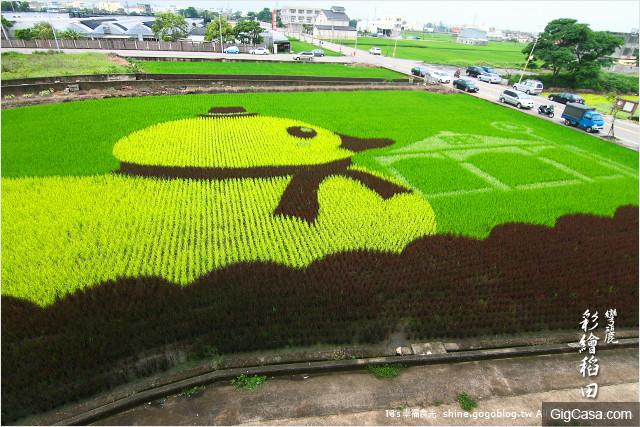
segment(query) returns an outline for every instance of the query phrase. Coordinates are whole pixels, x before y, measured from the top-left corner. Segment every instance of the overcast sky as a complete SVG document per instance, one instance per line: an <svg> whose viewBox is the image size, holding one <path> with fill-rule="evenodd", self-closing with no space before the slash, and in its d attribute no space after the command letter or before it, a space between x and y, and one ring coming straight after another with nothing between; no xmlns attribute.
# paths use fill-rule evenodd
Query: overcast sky
<svg viewBox="0 0 640 427"><path fill-rule="evenodd" d="M306 1L284 0L244 1L197 1L150 1L151 4L160 5L164 4L175 5L179 8L185 8L191 5L195 7L228 8L235 10L262 10L265 6L271 9L286 6L295 6L329 8L333 5L345 7L347 15L352 19L372 19L390 15L401 15L406 21L424 23L441 21L446 25L482 25L504 29L538 32L542 31L548 22L557 18L573 18L590 25L590 29L627 32L640 27L640 2L633 0L616 1L612 0L522 1L485 1L481 0L463 1L450 0L446 1L387 0L347 1ZM130 5L145 1L131 0Z"/></svg>

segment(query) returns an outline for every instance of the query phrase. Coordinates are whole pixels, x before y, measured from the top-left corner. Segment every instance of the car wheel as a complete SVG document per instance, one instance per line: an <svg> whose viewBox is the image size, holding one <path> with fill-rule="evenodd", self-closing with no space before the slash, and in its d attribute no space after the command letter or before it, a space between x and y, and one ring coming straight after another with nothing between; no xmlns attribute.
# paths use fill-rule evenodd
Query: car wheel
<svg viewBox="0 0 640 427"><path fill-rule="evenodd" d="M513 89L516 90L517 90L517 88L514 84Z"/></svg>
<svg viewBox="0 0 640 427"><path fill-rule="evenodd" d="M499 97L500 102L505 103L505 99L501 97L500 99Z"/></svg>
<svg viewBox="0 0 640 427"><path fill-rule="evenodd" d="M522 107L522 105L519 101L516 106L517 106L517 108L521 109Z"/></svg>
<svg viewBox="0 0 640 427"><path fill-rule="evenodd" d="M526 92L529 96L531 94L529 90L526 91Z"/></svg>
<svg viewBox="0 0 640 427"><path fill-rule="evenodd" d="M470 92L470 88L467 87L465 90L467 91L465 92Z"/></svg>
<svg viewBox="0 0 640 427"><path fill-rule="evenodd" d="M592 127L588 127L585 129L587 133L592 133L593 130Z"/></svg>
<svg viewBox="0 0 640 427"><path fill-rule="evenodd" d="M570 120L566 119L565 119L564 123L566 124L564 125L571 126L571 124L572 124Z"/></svg>

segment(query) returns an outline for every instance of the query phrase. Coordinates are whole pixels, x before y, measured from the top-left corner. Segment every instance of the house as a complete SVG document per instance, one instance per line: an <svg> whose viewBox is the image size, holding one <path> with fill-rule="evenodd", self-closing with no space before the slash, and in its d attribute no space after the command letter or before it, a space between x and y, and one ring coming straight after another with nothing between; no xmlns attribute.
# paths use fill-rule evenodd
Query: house
<svg viewBox="0 0 640 427"><path fill-rule="evenodd" d="M291 51L291 42L285 35L280 32L270 30L260 33L261 37L262 36L264 44L269 51L273 52L273 45L276 48L278 53L287 53Z"/></svg>
<svg viewBox="0 0 640 427"><path fill-rule="evenodd" d="M313 29L313 37L321 39L342 40L355 40L357 36L357 29L349 26L349 17L346 15L344 7L332 6L332 9L322 9L316 19Z"/></svg>
<svg viewBox="0 0 640 427"><path fill-rule="evenodd" d="M484 46L488 45L487 31L479 27L465 27L460 30L457 37L457 42L460 43L473 45Z"/></svg>

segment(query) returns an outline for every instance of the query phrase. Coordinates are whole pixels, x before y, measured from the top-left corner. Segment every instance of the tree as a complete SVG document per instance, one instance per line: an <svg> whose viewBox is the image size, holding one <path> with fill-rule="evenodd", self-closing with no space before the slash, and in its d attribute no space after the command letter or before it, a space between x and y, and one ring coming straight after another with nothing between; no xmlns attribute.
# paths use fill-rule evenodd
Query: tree
<svg viewBox="0 0 640 427"><path fill-rule="evenodd" d="M589 28L588 24L579 24L576 19L566 18L560 18L549 22L539 37L535 48L534 55L544 62L543 66L551 69L553 73L551 82L553 86L561 70L572 71L575 78L594 77L598 75L602 66L610 65L612 61L609 57L617 48L624 43L624 39L605 32L595 32ZM521 52L527 56L531 55L534 42L530 42Z"/></svg>
<svg viewBox="0 0 640 427"><path fill-rule="evenodd" d="M243 43L248 44L248 43L255 44L261 43L264 39L259 35L263 31L258 22L254 21L242 21L237 24L233 29L233 33L236 39L240 40L242 44Z"/></svg>
<svg viewBox="0 0 640 427"><path fill-rule="evenodd" d="M27 1L18 2L16 1L2 1L0 4L0 8L2 11L6 11L25 12L30 11L29 5Z"/></svg>
<svg viewBox="0 0 640 427"><path fill-rule="evenodd" d="M198 12L197 11L194 7L191 6L184 10L184 16L190 18L198 18L199 16Z"/></svg>
<svg viewBox="0 0 640 427"><path fill-rule="evenodd" d="M85 39L86 37L81 33L75 30L73 30L67 29L67 30L60 32L57 33L58 38L63 39L76 40Z"/></svg>
<svg viewBox="0 0 640 427"><path fill-rule="evenodd" d="M32 30L28 28L26 29L19 29L14 32L16 38L22 40L31 40L33 39L35 35L32 31Z"/></svg>
<svg viewBox="0 0 640 427"><path fill-rule="evenodd" d="M213 16L212 12L206 9L202 11L201 16L202 17L205 24L207 24L212 21Z"/></svg>
<svg viewBox="0 0 640 427"><path fill-rule="evenodd" d="M358 20L356 19L351 19L353 20L349 20L349 24L348 26L353 28L357 28L357 24Z"/></svg>
<svg viewBox="0 0 640 427"><path fill-rule="evenodd" d="M44 21L40 21L34 25L32 30L33 38L44 40L49 40L54 39L54 35L53 30L50 23Z"/></svg>
<svg viewBox="0 0 640 427"><path fill-rule="evenodd" d="M161 13L156 15L156 19L152 27L155 37L164 41L176 41L180 38L187 37L189 33L189 27L183 16L172 14L174 13Z"/></svg>
<svg viewBox="0 0 640 427"><path fill-rule="evenodd" d="M257 14L257 17L259 21L264 22L272 22L272 12L269 8L265 8Z"/></svg>
<svg viewBox="0 0 640 427"><path fill-rule="evenodd" d="M215 40L215 41L224 43L226 42L235 40L234 31L232 27L223 16L218 16L207 25L205 35L205 40L210 41ZM220 33L222 33L222 40L220 40Z"/></svg>

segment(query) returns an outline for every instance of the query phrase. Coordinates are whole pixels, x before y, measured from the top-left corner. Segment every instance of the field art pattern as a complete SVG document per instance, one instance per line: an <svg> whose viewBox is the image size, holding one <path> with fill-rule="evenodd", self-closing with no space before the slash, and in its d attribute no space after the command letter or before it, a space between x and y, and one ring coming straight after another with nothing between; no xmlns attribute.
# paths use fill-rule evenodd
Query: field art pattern
<svg viewBox="0 0 640 427"><path fill-rule="evenodd" d="M359 92L175 96L104 100L12 109L2 112L2 407L3 423L59 406L175 365L176 359L162 351L169 349L196 354L203 345L223 353L323 344L379 343L397 331L416 341L549 330L576 330L582 312L617 308L616 327L638 327L638 155L608 142L465 95L373 91Z"/></svg>

